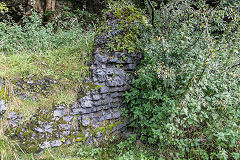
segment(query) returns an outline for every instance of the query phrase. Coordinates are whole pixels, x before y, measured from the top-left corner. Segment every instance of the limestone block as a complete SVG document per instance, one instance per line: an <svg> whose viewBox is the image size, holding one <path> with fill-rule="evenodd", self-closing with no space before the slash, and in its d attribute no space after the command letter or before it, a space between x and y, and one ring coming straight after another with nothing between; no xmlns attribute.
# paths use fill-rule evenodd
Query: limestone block
<svg viewBox="0 0 240 160"><path fill-rule="evenodd" d="M110 97L112 98L119 97L123 96L123 93L119 92L113 92L115 93L111 93Z"/></svg>
<svg viewBox="0 0 240 160"><path fill-rule="evenodd" d="M106 74L104 70L102 69L98 69L94 71L94 73L96 76L98 80L98 82L105 82L106 80Z"/></svg>
<svg viewBox="0 0 240 160"><path fill-rule="evenodd" d="M126 63L134 63L133 59L130 57L128 57Z"/></svg>
<svg viewBox="0 0 240 160"><path fill-rule="evenodd" d="M91 122L90 117L87 113L86 115L82 115L81 120L83 126L86 127L86 126L90 125Z"/></svg>
<svg viewBox="0 0 240 160"><path fill-rule="evenodd" d="M126 91L131 88L130 87L129 85L123 85L125 86L114 87L114 86L109 88L109 92L121 92Z"/></svg>
<svg viewBox="0 0 240 160"><path fill-rule="evenodd" d="M119 76L125 76L125 71L123 69L113 68L106 68L106 74L109 75L119 75L117 76L121 75Z"/></svg>
<svg viewBox="0 0 240 160"><path fill-rule="evenodd" d="M108 94L102 94L102 98L104 99L108 97Z"/></svg>
<svg viewBox="0 0 240 160"><path fill-rule="evenodd" d="M103 106L100 105L102 103L100 103L99 106L94 107L90 108L88 108L84 109L82 113L85 114L94 113L92 112L97 112L103 109Z"/></svg>
<svg viewBox="0 0 240 160"><path fill-rule="evenodd" d="M63 121L69 122L72 121L73 117L74 116L64 116L63 119Z"/></svg>
<svg viewBox="0 0 240 160"><path fill-rule="evenodd" d="M113 110L112 117L115 118L120 118L121 114L121 112L119 108L114 108Z"/></svg>
<svg viewBox="0 0 240 160"><path fill-rule="evenodd" d="M94 95L93 96L93 100L97 100L101 99L101 95L100 94L96 94Z"/></svg>
<svg viewBox="0 0 240 160"><path fill-rule="evenodd" d="M108 93L109 92L109 88L106 86L104 86L100 88L100 93Z"/></svg>
<svg viewBox="0 0 240 160"><path fill-rule="evenodd" d="M59 140L53 140L55 141L51 141L50 145L52 146L50 147L57 147L62 145L62 142Z"/></svg>
<svg viewBox="0 0 240 160"><path fill-rule="evenodd" d="M10 126L15 127L17 126L19 122L22 118L23 117L15 112L10 112L8 116L9 121L10 119L9 124Z"/></svg>
<svg viewBox="0 0 240 160"><path fill-rule="evenodd" d="M121 31L119 30L115 30L111 32L110 33L112 37L114 37L121 33Z"/></svg>
<svg viewBox="0 0 240 160"><path fill-rule="evenodd" d="M108 63L121 63L120 59L115 57L116 58L108 58Z"/></svg>
<svg viewBox="0 0 240 160"><path fill-rule="evenodd" d="M104 104L101 102L105 100L98 100L100 101L95 101L93 105L96 107L101 106Z"/></svg>
<svg viewBox="0 0 240 160"><path fill-rule="evenodd" d="M118 76L114 77L109 77L107 80L107 85L112 87L115 86L123 86L126 82Z"/></svg>
<svg viewBox="0 0 240 160"><path fill-rule="evenodd" d="M111 102L111 98L109 97L104 98L106 99L102 99L98 101L96 101L92 104L96 107L101 106L104 106L110 103Z"/></svg>
<svg viewBox="0 0 240 160"><path fill-rule="evenodd" d="M84 108L89 108L93 106L93 102L90 100L86 100L81 102L81 107Z"/></svg>
<svg viewBox="0 0 240 160"><path fill-rule="evenodd" d="M50 141L46 141L41 144L39 144L39 147L42 149L51 147L51 145Z"/></svg>
<svg viewBox="0 0 240 160"><path fill-rule="evenodd" d="M47 124L43 126L43 128L44 132L53 133L54 130L52 125L51 124Z"/></svg>
<svg viewBox="0 0 240 160"><path fill-rule="evenodd" d="M123 97L114 97L116 98L112 98L111 101L112 103L117 102L121 102L122 103L124 99Z"/></svg>
<svg viewBox="0 0 240 160"><path fill-rule="evenodd" d="M93 108L93 112L96 112L104 109L104 106L98 106L100 107L95 107Z"/></svg>
<svg viewBox="0 0 240 160"><path fill-rule="evenodd" d="M102 137L103 136L101 132L97 132L95 136L97 138Z"/></svg>
<svg viewBox="0 0 240 160"><path fill-rule="evenodd" d="M136 64L128 64L127 69L130 70L136 70Z"/></svg>
<svg viewBox="0 0 240 160"><path fill-rule="evenodd" d="M36 130L35 131L42 133L46 132L42 129L43 128L38 127L34 129Z"/></svg>
<svg viewBox="0 0 240 160"><path fill-rule="evenodd" d="M108 43L110 43L112 42L108 40L108 38L109 36L103 34L100 36L96 37L95 42L96 46L101 46Z"/></svg>
<svg viewBox="0 0 240 160"><path fill-rule="evenodd" d="M54 114L53 112L54 117L64 117L62 116L66 115L66 111L61 109L54 110Z"/></svg>
<svg viewBox="0 0 240 160"><path fill-rule="evenodd" d="M106 70L106 74L109 75L114 75L115 73L115 69L113 68L107 68Z"/></svg>
<svg viewBox="0 0 240 160"><path fill-rule="evenodd" d="M62 133L65 137L66 136L70 135L70 131L66 130L67 131L63 131Z"/></svg>
<svg viewBox="0 0 240 160"><path fill-rule="evenodd" d="M99 117L103 116L103 111L101 111L93 113L93 118Z"/></svg>
<svg viewBox="0 0 240 160"><path fill-rule="evenodd" d="M66 142L65 140L65 145L70 145L71 143L70 139L69 141L68 139Z"/></svg>
<svg viewBox="0 0 240 160"><path fill-rule="evenodd" d="M112 119L112 114L110 113L111 114L104 115L104 120L108 120Z"/></svg>
<svg viewBox="0 0 240 160"><path fill-rule="evenodd" d="M107 63L108 59L108 56L100 55L101 54L96 54L95 56L95 60L96 62Z"/></svg>
<svg viewBox="0 0 240 160"><path fill-rule="evenodd" d="M84 112L82 111L85 109L81 108L72 108L70 111L70 115L78 115Z"/></svg>

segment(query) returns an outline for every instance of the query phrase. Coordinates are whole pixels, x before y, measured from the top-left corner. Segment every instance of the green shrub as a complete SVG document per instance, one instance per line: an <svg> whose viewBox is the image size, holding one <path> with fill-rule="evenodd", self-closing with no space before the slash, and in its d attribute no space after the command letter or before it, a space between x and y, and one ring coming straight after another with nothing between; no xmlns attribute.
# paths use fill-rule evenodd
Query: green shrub
<svg viewBox="0 0 240 160"><path fill-rule="evenodd" d="M239 74L240 76L239 63L240 59L239 52L240 48L239 33L239 11L230 6L226 6L224 9L216 10L214 8L206 6L198 10L194 10L187 1L185 3L179 2L170 3L169 5L156 12L158 16L157 28L152 32L142 34L142 39L139 45L141 46L144 53L144 59L140 68L136 73L137 77L133 82L133 87L130 92L125 94L126 101L129 105L131 121L131 125L139 136L142 141L156 145L161 149L166 158L218 159L239 158L240 130L240 83ZM220 36L216 37L211 31L216 26L224 32ZM221 18L217 19L218 15L229 15L231 22L222 22ZM198 3L199 7L206 5ZM222 24L225 28L219 28Z"/></svg>
<svg viewBox="0 0 240 160"><path fill-rule="evenodd" d="M61 26L55 27L57 25L53 23L49 23L45 26L43 25L40 17L34 12L32 16L28 17L23 17L22 21L22 25L19 25L10 21L5 21L4 23L0 23L0 33L1 41L0 50L6 53L10 53L14 52L17 53L21 52L34 53L40 53L44 52L48 50L59 49L66 46L75 46L80 43L82 39L83 31L80 25L74 23L69 29L62 29Z"/></svg>

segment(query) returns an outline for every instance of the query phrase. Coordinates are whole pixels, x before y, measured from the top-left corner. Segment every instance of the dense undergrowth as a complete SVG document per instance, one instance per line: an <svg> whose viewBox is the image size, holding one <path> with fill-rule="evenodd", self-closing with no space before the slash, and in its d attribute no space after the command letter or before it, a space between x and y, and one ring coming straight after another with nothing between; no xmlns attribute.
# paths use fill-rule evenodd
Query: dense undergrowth
<svg viewBox="0 0 240 160"><path fill-rule="evenodd" d="M129 104L130 114L126 115L131 117L131 125L140 139L146 143L154 145L159 148L163 156L168 159L239 159L240 132L240 71L239 67L240 57L240 32L239 21L240 23L239 10L237 7L238 1L234 5L224 2L217 8L206 6L206 2L200 2L193 4L187 1L182 2L172 1L174 2L162 7L156 14L157 19L156 28L148 32L144 32L140 41L140 45L145 54L142 64L137 72L137 77L133 82L134 87L132 87L130 92L126 93L126 100ZM222 19L227 16L232 21L226 21ZM196 6L199 10L193 9L192 5Z"/></svg>
<svg viewBox="0 0 240 160"><path fill-rule="evenodd" d="M133 87L130 92L126 93L126 101L129 105L130 113L125 114L130 117L135 134L126 140L119 143L117 139L113 139L111 144L96 147L80 144L47 149L37 155L27 154L21 151L17 144L4 135L4 128L0 127L0 147L1 159L109 159L131 159L217 159L239 159L240 131L240 112L239 107L240 87L239 52L240 48L239 11L236 3L226 5L223 0L219 8L212 8L203 1L196 1L194 9L188 1L173 1L159 7L155 12L155 22L156 28L147 29L138 40L141 48L144 53L144 59L136 74L136 78L133 82ZM85 65L91 60L90 55L94 37L94 29L89 26L87 31L82 29L80 24L72 24L68 29L51 23L43 27L41 19L35 13L31 17L23 19L23 24L19 25L8 21L0 23L0 77L4 76L9 87L9 111L19 112L27 116L32 115L39 106L44 106L48 104L75 101L77 88L89 73L89 66ZM40 78L45 76L51 76L62 85L53 86L53 92L47 96L37 95L41 101L24 100L11 96L14 91L14 79L25 77L29 78L34 77ZM111 1L110 9L124 4ZM151 10L146 1L144 11L151 14ZM226 16L231 19L230 23L223 20Z"/></svg>
<svg viewBox="0 0 240 160"><path fill-rule="evenodd" d="M8 109L6 114L13 111L21 114L27 119L38 110L39 107L51 107L51 104L66 102L71 103L76 100L77 88L82 84L85 77L90 74L88 63L91 58L91 54L94 36L94 29L90 25L87 30L83 30L81 24L76 23L69 27L59 25L56 29L56 24L50 23L44 26L39 16L35 13L30 17L24 17L21 25L15 23L11 21L5 21L0 23L0 34L1 38L0 55L0 77L4 77L8 88ZM56 148L49 148L36 155L25 153L21 148L16 141L12 140L3 133L7 129L3 127L7 118L5 115L1 120L0 145L0 151L1 159L77 159L134 159L138 158L145 159L147 155L153 156L148 153L151 149L143 148L141 141L136 147L136 137L133 137L126 141L117 144L113 138L113 144L96 147L90 145L76 144L69 146L64 146ZM34 100L17 96L14 96L17 88L16 82L20 79L25 82L19 85L22 87L30 81L37 82L45 77L49 77L57 81L57 85L50 87L51 93L42 95L41 85L38 85L30 90L41 94L34 95ZM64 22L60 24L66 24Z"/></svg>

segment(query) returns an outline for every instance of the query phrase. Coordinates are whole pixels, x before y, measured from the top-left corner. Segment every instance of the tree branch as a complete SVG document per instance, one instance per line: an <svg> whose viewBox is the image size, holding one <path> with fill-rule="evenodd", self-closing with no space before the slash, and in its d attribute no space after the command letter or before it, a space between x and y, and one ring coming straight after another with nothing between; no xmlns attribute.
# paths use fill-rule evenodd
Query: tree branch
<svg viewBox="0 0 240 160"><path fill-rule="evenodd" d="M153 11L155 11L154 7L151 2L150 0L147 0L149 5L150 5L150 6L152 10L152 25L155 29L156 27L154 23L154 16L155 12Z"/></svg>

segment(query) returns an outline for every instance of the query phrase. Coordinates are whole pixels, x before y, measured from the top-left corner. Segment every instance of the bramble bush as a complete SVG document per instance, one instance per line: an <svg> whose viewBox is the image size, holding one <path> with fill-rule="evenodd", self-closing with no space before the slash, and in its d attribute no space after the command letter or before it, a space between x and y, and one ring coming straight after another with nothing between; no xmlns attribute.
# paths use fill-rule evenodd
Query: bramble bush
<svg viewBox="0 0 240 160"><path fill-rule="evenodd" d="M193 8L189 1L172 1L156 11L156 28L143 33L139 43L144 53L144 58L140 67L136 73L137 77L133 82L133 86L129 92L125 94L126 101L129 105L129 111L128 115L131 119L131 125L142 141L148 143L158 146L162 153L167 158L208 159L239 159L240 155L239 151L240 141L240 68L240 57L239 53L240 47L240 35L238 2L226 4L224 0L215 8L206 5L205 2L199 1L194 4L198 9Z"/></svg>

